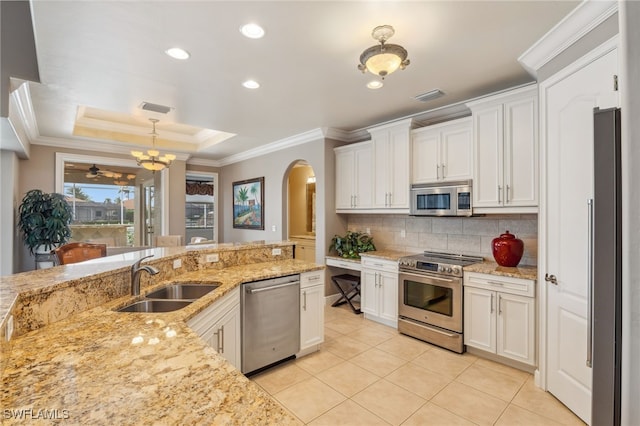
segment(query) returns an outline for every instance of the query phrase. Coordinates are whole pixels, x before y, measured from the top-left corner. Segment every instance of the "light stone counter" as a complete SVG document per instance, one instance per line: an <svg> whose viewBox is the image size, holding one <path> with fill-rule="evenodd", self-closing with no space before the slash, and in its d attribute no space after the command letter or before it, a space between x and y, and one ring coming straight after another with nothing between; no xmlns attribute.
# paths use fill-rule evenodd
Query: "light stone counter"
<svg viewBox="0 0 640 426"><path fill-rule="evenodd" d="M192 304L176 312L151 314L121 313L112 310L131 301L131 296L124 296L25 333L11 339L11 350L5 353L1 399L3 424L24 423L14 417L11 410L31 410L26 419L33 419L47 410L59 418L48 423L84 424L296 424L297 420L208 346L186 325L186 321L241 283L324 268L320 265L290 259L233 266L222 269L198 269L143 288L144 294L168 282L220 283L220 287Z"/></svg>
<svg viewBox="0 0 640 426"><path fill-rule="evenodd" d="M463 268L465 272L473 272L510 277L533 280L537 280L537 267L533 266L523 265L516 267L503 267L492 261L486 261L466 266Z"/></svg>
<svg viewBox="0 0 640 426"><path fill-rule="evenodd" d="M402 251L392 250L378 250L374 251L366 252L359 254L363 257L367 257L365 256L383 259L397 262L401 257L408 256L416 253L410 253Z"/></svg>

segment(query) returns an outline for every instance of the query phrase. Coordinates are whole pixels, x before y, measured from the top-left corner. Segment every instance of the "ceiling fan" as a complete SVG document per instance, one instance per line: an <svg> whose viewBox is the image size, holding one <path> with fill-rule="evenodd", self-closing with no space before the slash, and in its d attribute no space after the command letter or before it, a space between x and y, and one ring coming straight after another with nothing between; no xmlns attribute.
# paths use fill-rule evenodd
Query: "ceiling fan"
<svg viewBox="0 0 640 426"><path fill-rule="evenodd" d="M93 164L88 170L88 172L86 175L87 178L96 178L100 176L103 176L107 178L113 178L117 179L122 177L122 173L114 172L107 170L102 170L95 165L97 164Z"/></svg>

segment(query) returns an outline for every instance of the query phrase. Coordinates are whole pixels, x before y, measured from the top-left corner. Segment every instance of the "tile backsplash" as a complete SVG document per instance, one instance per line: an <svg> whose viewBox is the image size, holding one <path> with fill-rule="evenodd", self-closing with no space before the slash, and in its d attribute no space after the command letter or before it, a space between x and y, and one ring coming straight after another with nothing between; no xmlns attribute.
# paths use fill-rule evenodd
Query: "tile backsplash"
<svg viewBox="0 0 640 426"><path fill-rule="evenodd" d="M491 240L507 230L524 241L525 250L520 264L537 266L538 219L536 214L494 215L475 217L417 217L402 215L349 214L347 218L349 230L363 232L369 230L377 249L390 249L416 253L426 250L481 256L492 261Z"/></svg>

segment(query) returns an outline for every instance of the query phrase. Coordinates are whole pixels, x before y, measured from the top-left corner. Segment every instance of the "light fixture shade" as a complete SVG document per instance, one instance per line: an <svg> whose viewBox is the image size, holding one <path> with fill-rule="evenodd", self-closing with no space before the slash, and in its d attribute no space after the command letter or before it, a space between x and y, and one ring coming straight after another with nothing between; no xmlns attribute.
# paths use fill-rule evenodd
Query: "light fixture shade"
<svg viewBox="0 0 640 426"><path fill-rule="evenodd" d="M408 53L402 46L394 44L387 44L386 42L395 32L392 26L388 25L383 25L375 28L372 32L372 37L379 41L380 45L373 46L365 50L360 57L360 63L358 67L363 73L367 71L379 76L383 79L386 76L394 72L398 69L405 69L411 62L407 59Z"/></svg>
<svg viewBox="0 0 640 426"><path fill-rule="evenodd" d="M147 150L146 155L141 151L131 151L131 155L136 158L137 164L148 170L154 171L159 171L170 165L172 161L176 159L176 155L172 154L168 154L160 155L160 152L155 147L155 142L158 135L156 131L156 123L160 120L151 118L149 119L153 123L152 137L152 149ZM121 177L121 174L116 177Z"/></svg>

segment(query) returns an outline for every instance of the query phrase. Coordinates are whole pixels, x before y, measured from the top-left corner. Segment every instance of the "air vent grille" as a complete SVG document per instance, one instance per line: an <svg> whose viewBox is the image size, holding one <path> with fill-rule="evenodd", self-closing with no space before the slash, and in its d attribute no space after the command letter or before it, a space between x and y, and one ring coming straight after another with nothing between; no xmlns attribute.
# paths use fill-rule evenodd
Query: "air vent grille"
<svg viewBox="0 0 640 426"><path fill-rule="evenodd" d="M163 105L151 103L149 102L143 102L140 106L141 109L158 113L167 114L171 109L171 107Z"/></svg>
<svg viewBox="0 0 640 426"><path fill-rule="evenodd" d="M444 96L445 94L442 90L438 89L434 89L430 91L416 96L413 98L421 102L425 102Z"/></svg>

